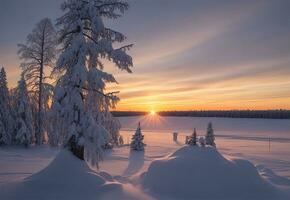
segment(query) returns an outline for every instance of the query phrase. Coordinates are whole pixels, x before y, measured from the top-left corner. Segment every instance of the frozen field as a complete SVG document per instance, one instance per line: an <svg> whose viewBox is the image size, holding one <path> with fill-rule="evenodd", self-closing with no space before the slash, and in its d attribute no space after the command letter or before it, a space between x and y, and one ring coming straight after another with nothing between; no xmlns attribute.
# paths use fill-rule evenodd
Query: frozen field
<svg viewBox="0 0 290 200"><path fill-rule="evenodd" d="M290 193L290 120L239 119L217 118L203 118L147 116L145 117L126 117L120 118L123 127L121 133L123 135L125 143L128 143L139 121L141 122L143 133L145 137L146 148L145 153L135 152L131 153L128 146L119 147L111 151L106 151L103 160L100 165L100 171L104 171L110 174L116 180L120 183L139 186L133 189L140 193L139 185L140 183L140 175L148 170L148 168L154 160L168 158L168 156L182 147L185 140L185 136L190 134L195 126L199 135L204 135L207 123L211 121L217 136L216 141L218 150L227 158L240 158L250 160L257 168L260 174L266 178L272 183ZM0 186L8 183L19 182L24 178L28 177L46 167L56 156L59 150L45 146L35 148L25 149L17 147L0 148ZM178 141L173 143L172 136L173 131L179 132ZM152 199L145 195L144 199Z"/></svg>
<svg viewBox="0 0 290 200"><path fill-rule="evenodd" d="M170 152L175 150L184 144L185 136L192 133L193 128L196 128L198 135L205 135L206 127L209 122L212 122L215 131L217 147L224 155L248 159L257 165L263 165L273 170L278 174L290 178L290 120L256 119L213 118L179 117L169 117L149 116L151 115L143 117L124 117L120 118L123 129L122 133L124 136L126 142L128 142L138 122L141 121L146 143L161 154ZM172 139L172 133L175 131L179 133L178 143L174 143ZM152 152L154 150L150 149L144 153L150 157L155 157Z"/></svg>

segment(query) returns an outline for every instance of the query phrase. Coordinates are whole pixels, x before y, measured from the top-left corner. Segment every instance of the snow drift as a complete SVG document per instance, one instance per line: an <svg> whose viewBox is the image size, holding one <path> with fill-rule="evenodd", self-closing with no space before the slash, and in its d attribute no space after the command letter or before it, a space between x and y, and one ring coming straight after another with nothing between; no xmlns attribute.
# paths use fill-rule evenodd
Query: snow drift
<svg viewBox="0 0 290 200"><path fill-rule="evenodd" d="M163 197L166 196L170 199L227 199L235 200L236 199L248 200L269 199L284 199L281 192L261 177L253 164L246 160L234 159L236 160L229 160L223 157L215 148L207 147L197 147L187 146L180 149L165 159L153 161L148 170L141 177L142 186L154 195Z"/></svg>
<svg viewBox="0 0 290 200"><path fill-rule="evenodd" d="M103 176L104 173L97 174L90 169L85 162L80 160L74 156L68 151L62 150L50 164L44 169L19 183L3 187L0 190L0 199L19 200L37 200L41 199L46 200L63 200L67 199L72 200L81 200L79 199L94 200L98 199L101 200L122 199L126 200L131 199L135 199L136 194L132 194L124 188L122 184L115 182L112 177L107 177L110 175Z"/></svg>

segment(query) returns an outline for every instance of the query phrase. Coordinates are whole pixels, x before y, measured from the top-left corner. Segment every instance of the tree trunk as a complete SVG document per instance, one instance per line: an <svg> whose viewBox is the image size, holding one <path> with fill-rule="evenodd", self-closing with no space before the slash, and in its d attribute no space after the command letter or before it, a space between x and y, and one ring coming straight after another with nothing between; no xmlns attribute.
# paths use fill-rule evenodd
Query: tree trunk
<svg viewBox="0 0 290 200"><path fill-rule="evenodd" d="M39 86L38 107L38 122L37 139L37 144L41 144L42 142L42 92L43 76L43 64L42 62L40 69Z"/></svg>
<svg viewBox="0 0 290 200"><path fill-rule="evenodd" d="M42 142L42 103L42 92L43 86L42 88L43 82L44 64L44 45L45 35L46 25L43 29L42 35L41 52L40 70L39 79L39 86L38 103L38 125L36 138L36 142L39 146Z"/></svg>
<svg viewBox="0 0 290 200"><path fill-rule="evenodd" d="M74 155L81 160L84 160L84 146L78 145L76 141L76 137L74 136L72 136L69 140L67 144L65 145L66 149L67 147L69 151L70 150L73 154Z"/></svg>

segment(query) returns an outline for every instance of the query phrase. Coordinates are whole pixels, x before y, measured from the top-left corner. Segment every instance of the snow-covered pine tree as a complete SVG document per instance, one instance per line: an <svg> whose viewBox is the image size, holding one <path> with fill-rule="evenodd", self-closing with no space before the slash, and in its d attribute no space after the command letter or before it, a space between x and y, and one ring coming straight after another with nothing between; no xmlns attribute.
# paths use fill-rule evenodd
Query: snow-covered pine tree
<svg viewBox="0 0 290 200"><path fill-rule="evenodd" d="M208 125L206 134L205 139L206 145L209 145L214 147L216 146L215 141L214 131L212 127L212 123L210 122Z"/></svg>
<svg viewBox="0 0 290 200"><path fill-rule="evenodd" d="M35 106L37 110L34 117L36 128L36 143L40 145L43 141L43 137L45 130L47 120L46 118L45 105L47 104L47 100L44 95L44 90L48 89L44 87L49 84L44 82L50 77L45 75L45 72L48 67L52 67L54 63L56 54L56 47L57 41L56 32L52 23L49 18L44 18L39 22L33 30L27 37L26 44L19 44L19 49L18 53L21 59L24 61L21 65L23 72L24 77L27 83L27 86L31 94L35 95L33 98L36 102Z"/></svg>
<svg viewBox="0 0 290 200"><path fill-rule="evenodd" d="M18 85L15 92L15 105L16 113L15 111L16 117L15 121L16 125L16 133L15 140L17 144L22 144L26 146L26 147L33 142L34 135L33 122L32 116L31 105L29 101L29 98L26 83L24 77L22 76L20 82L19 80Z"/></svg>
<svg viewBox="0 0 290 200"><path fill-rule="evenodd" d="M114 118L110 111L110 108L115 108L115 104L117 103L119 99L115 96L108 97L104 97L103 93L105 85L102 80L98 80L99 76L96 76L94 80L89 81L93 85L97 85L101 86L101 87L89 90L88 93L86 103L86 109L91 109L92 115L95 117L98 124L104 126L104 127L108 132L108 137L106 137L106 141L104 147L105 148L111 148L115 145L119 145L118 144L119 131L121 127L119 120L116 118ZM95 90L98 91L102 91L102 93L94 92ZM96 82L102 83L101 85L97 83Z"/></svg>
<svg viewBox="0 0 290 200"><path fill-rule="evenodd" d="M194 131L192 135L188 138L187 143L189 145L193 146L197 145L197 135L196 130L194 127Z"/></svg>
<svg viewBox="0 0 290 200"><path fill-rule="evenodd" d="M9 94L9 90L7 84L7 80L6 73L4 68L1 68L0 75L0 145L8 145L12 143L13 133L14 130L13 125L14 124L12 115L11 111L11 107Z"/></svg>
<svg viewBox="0 0 290 200"><path fill-rule="evenodd" d="M131 140L130 146L131 150L140 151L144 151L145 143L144 145L143 139L144 141L144 136L141 131L141 126L139 121L138 126L135 133L132 137L132 142Z"/></svg>
<svg viewBox="0 0 290 200"><path fill-rule="evenodd" d="M111 146L111 148L115 145L119 145L119 135L120 137L119 131L121 127L121 125L118 119L113 117L109 110L109 106L108 105L106 109L99 112L100 113L95 115L99 117L97 117L97 120L99 123L100 124L104 126L104 127L108 132L108 137L106 141L106 146L110 148Z"/></svg>
<svg viewBox="0 0 290 200"><path fill-rule="evenodd" d="M118 119L114 117L113 116L109 111L107 120L105 122L105 126L108 131L109 135L109 139L112 144L115 145L120 145L119 140L120 135L119 130L120 132L121 125Z"/></svg>
<svg viewBox="0 0 290 200"><path fill-rule="evenodd" d="M97 116L105 109L112 107L119 100L115 93L104 94L106 83L117 83L113 75L104 72L104 65L101 59L106 59L115 63L119 69L131 72L132 58L126 52L132 45L114 48L113 44L125 41L125 36L120 33L109 28L104 25L103 19L115 19L121 16L128 8L128 3L122 0L66 0L62 5L62 10L66 13L57 20L57 24L60 28L60 40L63 50L53 71L61 76L57 83L53 100L51 117L54 121L52 134L56 134L57 142L66 146L75 155L81 159L84 159L92 165L97 165L102 145L104 145L108 139L108 132L101 120L97 120Z"/></svg>

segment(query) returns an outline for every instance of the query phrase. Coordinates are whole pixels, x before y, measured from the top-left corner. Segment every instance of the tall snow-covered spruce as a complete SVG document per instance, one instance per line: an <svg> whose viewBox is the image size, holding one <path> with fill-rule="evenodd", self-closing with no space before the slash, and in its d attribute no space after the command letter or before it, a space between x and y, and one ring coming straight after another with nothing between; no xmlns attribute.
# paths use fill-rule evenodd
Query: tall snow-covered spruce
<svg viewBox="0 0 290 200"><path fill-rule="evenodd" d="M16 117L15 121L16 125L16 131L15 142L18 144L22 144L26 146L27 146L33 142L34 136L34 130L32 116L31 105L29 99L26 83L23 76L22 77L21 79L18 83L18 85L15 92L15 113Z"/></svg>
<svg viewBox="0 0 290 200"><path fill-rule="evenodd" d="M144 151L145 143L144 145L143 139L144 141L144 136L141 131L141 126L139 121L138 126L135 133L132 137L132 140L130 146L131 150L140 151Z"/></svg>
<svg viewBox="0 0 290 200"><path fill-rule="evenodd" d="M205 139L206 145L209 145L214 147L216 146L215 141L214 131L213 129L211 121L208 125L206 134Z"/></svg>
<svg viewBox="0 0 290 200"><path fill-rule="evenodd" d="M56 46L57 42L56 32L52 23L50 19L45 18L39 22L33 30L27 37L26 44L19 44L19 49L18 53L20 57L24 62L20 64L23 70L23 74L30 92L32 94L34 94L35 106L36 114L34 118L36 126L36 144L41 144L42 143L46 126L44 123L47 122L46 117L46 112L45 106L48 100L47 98L47 91L53 87L45 81L50 77L45 76L45 69L48 67L52 67L54 63L56 54Z"/></svg>
<svg viewBox="0 0 290 200"><path fill-rule="evenodd" d="M129 6L126 1L118 0L66 0L62 5L64 15L57 20L57 25L60 29L60 42L63 48L60 56L54 69L54 73L58 74L59 78L56 85L52 104L51 119L53 119L52 128L50 132L51 138L54 138L53 144L62 144L67 148L76 156L87 161L91 165L97 165L100 158L102 147L108 142L110 135L106 125L103 119L110 108L115 106L119 99L115 93L105 93L107 83L117 83L113 75L105 72L103 61L105 59L111 61L120 69L131 73L132 59L126 52L133 45L128 45L116 48L112 45L123 42L126 39L124 35L105 26L103 19L115 19L122 16Z"/></svg>
<svg viewBox="0 0 290 200"><path fill-rule="evenodd" d="M11 144L12 140L13 132L13 118L11 112L11 107L9 94L9 90L7 84L7 80L6 73L4 68L1 68L0 75L0 145L7 145Z"/></svg>

